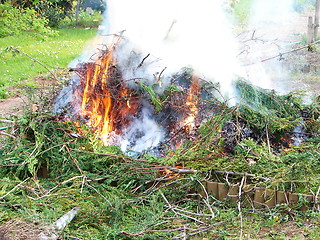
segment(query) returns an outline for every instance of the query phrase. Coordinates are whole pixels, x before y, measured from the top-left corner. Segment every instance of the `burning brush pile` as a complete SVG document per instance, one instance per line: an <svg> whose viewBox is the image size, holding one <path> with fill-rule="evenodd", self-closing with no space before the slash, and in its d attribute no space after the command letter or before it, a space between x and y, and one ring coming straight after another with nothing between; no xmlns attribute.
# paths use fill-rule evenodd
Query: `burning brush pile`
<svg viewBox="0 0 320 240"><path fill-rule="evenodd" d="M34 240L33 234L40 236L38 231L31 232L24 226L49 226L64 213L75 207L81 210L67 229L56 234L57 239L64 234L65 238L92 239L125 239L132 236L144 239L170 239L186 236L198 236L216 239L227 229L233 234L239 234L239 228L225 225L239 220L238 213L230 220L229 208L250 208L250 219L252 219L252 208L256 211L255 197L259 191L263 201L259 202L259 206L265 203L265 191L261 194L262 186L276 194L284 191L305 194L309 200L300 197L292 204L275 206L277 217L300 210L301 204L306 205L305 209L316 209L319 205L320 147L320 102L318 97L310 104L305 104L298 93L283 95L254 86L242 79L235 81L235 88L239 98L237 106L229 106L221 93L219 84L197 77L192 68L185 68L169 77L169 84L164 86L164 72L155 73L152 85L142 77L129 77L123 72L124 67L143 72L143 68L147 65L149 56L128 59L126 65L118 62L116 50L122 45L118 42L102 50L89 61L78 65L74 70L70 85L62 89L56 101L54 114L31 113L10 123L10 140L0 151L0 198L5 214L1 219L0 236L9 237L13 234L27 235ZM224 193L212 191L212 185L221 187ZM274 213L268 208L264 213L270 220ZM11 228L9 219L22 219Z"/></svg>
<svg viewBox="0 0 320 240"><path fill-rule="evenodd" d="M214 139L223 139L223 153L233 153L236 146L244 140L249 138L258 143L265 142L270 152L278 153L285 149L296 146L314 136L318 136L318 130L319 107L316 102L308 106L304 104L298 94L279 96L275 92L255 87L240 78L235 85L240 99L238 107L228 107L225 100L219 90L219 85L197 77L190 68L185 68L170 77L169 83L164 89L162 81L162 72L154 74L154 80L152 84L142 77L125 78L122 66L118 64L116 54L117 48L121 48L121 39L118 35L116 42L102 50L92 57L92 61L78 64L76 68L72 69L75 73L70 85L63 89L57 99L54 112L59 113L61 119L67 119L77 123L86 124L105 145L118 145L125 154L138 155L143 152L150 152L159 157L164 157L170 152L189 142L206 142L208 136L202 136L201 132L212 131L215 135ZM125 66L134 72L143 69L149 54L143 58L134 52L134 57L129 58ZM216 126L210 126L212 121L216 122Z"/></svg>
<svg viewBox="0 0 320 240"><path fill-rule="evenodd" d="M102 46L88 61L82 62L72 69L73 73L69 85L63 88L55 100L53 113L31 112L18 119L0 122L1 132L6 131L7 141L0 150L0 204L3 210L0 215L0 238L20 234L20 239L34 239L41 234L28 228L50 225L71 209L78 209L77 215L67 228L54 232L56 239L185 239L200 238L217 239L225 236L227 230L232 237L245 232L243 217L249 216L249 223L258 215L265 215L268 222L280 216L285 221L301 216L295 213L305 204L307 209L319 210L320 142L320 96L316 96L307 105L303 100L303 93L295 92L284 95L255 86L241 78L234 79L232 58L228 58L232 48L229 35L221 35L219 39L216 32L209 36L204 36L208 31L208 18L214 17L211 22L217 25L211 29L220 29L219 13L213 13L215 1L208 1L211 7L186 1L177 2L184 6L190 6L190 11L176 11L187 14L177 21L174 10L169 7L159 12L160 7L167 7L163 2L147 4L155 7L155 11L147 11L134 1L126 1L126 7L113 16L121 23L123 19L132 21L133 28L152 20L162 19L158 27L135 29L131 33L139 33L144 29L148 40L140 44L146 47L156 42L150 30L161 39L150 54L140 52L125 41L136 38L135 34L127 39L120 35L114 35L114 42ZM297 196L295 202L290 204L290 194L286 206L279 204L272 211L267 203L270 188L272 193L287 192L305 194L310 200ZM175 67L160 65L159 59L151 55L162 46L169 47L163 60L180 61ZM178 32L183 35L178 40L191 40L183 44L174 41ZM257 209L256 194L266 199L257 203L266 209ZM109 9L123 1L110 1ZM138 6L143 11L139 14L131 9ZM200 37L204 44L193 45ZM169 13L174 15L166 19L161 15ZM152 14L161 14L160 18L153 18ZM213 54L219 60L211 62ZM251 215L258 210L263 214ZM173 1L167 1L168 5L174 5ZM215 39L222 41L213 45ZM201 16L192 18L198 12ZM214 185L218 191L211 191ZM248 236L255 232L250 229ZM218 74L210 74L203 69ZM9 219L22 219L15 222ZM139 16L144 18L138 23ZM215 47L209 51L208 46Z"/></svg>
<svg viewBox="0 0 320 240"><path fill-rule="evenodd" d="M121 68L117 62L115 51L120 44L118 39L112 46L98 52L93 61L82 63L72 70L76 73L69 86L63 89L57 99L54 111L59 114L61 118L83 123L87 125L105 145L119 145L122 151L129 153L149 151L162 155L164 149L175 149L187 140L195 137L197 130L201 124L213 114L215 107L221 108L223 104L217 105L210 100L217 90L213 84L204 88L205 81L193 75L192 69L185 68L178 73L170 77L170 85L163 89L161 73L154 74L155 83L151 85L145 82L145 79L136 77L131 79L126 79L123 75ZM136 71L142 69L148 55L139 62L131 60L129 67Z"/></svg>

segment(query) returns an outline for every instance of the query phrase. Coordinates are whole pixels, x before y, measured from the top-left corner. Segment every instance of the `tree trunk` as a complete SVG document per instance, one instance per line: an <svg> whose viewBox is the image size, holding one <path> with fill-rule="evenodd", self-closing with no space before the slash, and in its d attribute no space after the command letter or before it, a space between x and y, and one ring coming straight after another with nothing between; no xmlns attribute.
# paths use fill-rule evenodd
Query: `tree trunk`
<svg viewBox="0 0 320 240"><path fill-rule="evenodd" d="M315 30L313 22L313 18L314 17L310 16L308 18L308 24L307 39L307 44L311 44L313 42L314 38L314 30Z"/></svg>
<svg viewBox="0 0 320 240"><path fill-rule="evenodd" d="M80 7L81 1L79 0L77 2L77 4L75 10L75 17L76 25L77 27L79 23L79 19Z"/></svg>
<svg viewBox="0 0 320 240"><path fill-rule="evenodd" d="M319 16L320 4L320 0L316 0L315 12L314 27L314 41L317 41L318 37L319 20Z"/></svg>

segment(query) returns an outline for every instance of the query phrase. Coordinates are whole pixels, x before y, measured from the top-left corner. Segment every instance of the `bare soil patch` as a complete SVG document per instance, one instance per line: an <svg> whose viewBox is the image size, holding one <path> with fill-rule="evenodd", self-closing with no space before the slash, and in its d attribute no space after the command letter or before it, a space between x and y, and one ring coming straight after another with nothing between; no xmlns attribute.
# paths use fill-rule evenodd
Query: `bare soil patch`
<svg viewBox="0 0 320 240"><path fill-rule="evenodd" d="M21 96L19 97L3 99L0 100L0 117L5 118L12 115L15 116L21 116L21 115L23 112L23 108L27 106L28 104L28 100L25 96Z"/></svg>
<svg viewBox="0 0 320 240"><path fill-rule="evenodd" d="M18 117L22 115L25 110L37 111L36 110L40 100L44 98L44 96L49 97L56 92L60 87L60 83L57 82L57 79L53 79L52 77L40 77L42 76L34 78L35 87L13 87L9 90L13 93L13 96L6 99L0 99L0 118L6 118L14 116ZM68 79L69 72L64 71L59 74L59 79L65 78Z"/></svg>
<svg viewBox="0 0 320 240"><path fill-rule="evenodd" d="M304 240L311 239L308 232L312 229L311 228L315 226L315 225L306 221L302 226L298 226L297 223L293 222L289 222L278 224L280 225L275 225L271 227L266 226L261 228L258 235L259 239L277 239L277 237L284 236L288 239L299 239Z"/></svg>

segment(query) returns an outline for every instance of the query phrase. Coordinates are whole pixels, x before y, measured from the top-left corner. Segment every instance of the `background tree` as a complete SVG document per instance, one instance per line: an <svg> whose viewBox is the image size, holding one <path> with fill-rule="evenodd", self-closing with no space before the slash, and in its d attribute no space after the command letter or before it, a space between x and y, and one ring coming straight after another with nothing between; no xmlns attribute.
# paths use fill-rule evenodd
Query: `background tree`
<svg viewBox="0 0 320 240"><path fill-rule="evenodd" d="M314 41L317 41L318 37L319 22L319 18L320 4L320 0L316 0L315 8L315 12L314 27Z"/></svg>
<svg viewBox="0 0 320 240"><path fill-rule="evenodd" d="M79 1L74 1L75 9L75 19L77 27L79 24L79 15L81 11L81 9L84 10L88 9L86 8L90 8L93 10L100 11L98 12L103 12L105 9L105 1L103 0L77 0Z"/></svg>
<svg viewBox="0 0 320 240"><path fill-rule="evenodd" d="M1 4L0 5L0 38L17 34L24 32L36 36L43 38L47 36L54 35L57 33L51 29L48 25L48 19L40 15L34 9L30 8L17 8L12 5L8 3Z"/></svg>
<svg viewBox="0 0 320 240"><path fill-rule="evenodd" d="M73 8L72 1L70 0L46 0L48 1L32 0L34 1L28 0L31 1L34 9L49 20L49 26L54 27L58 25L60 21L61 21L72 13Z"/></svg>
<svg viewBox="0 0 320 240"><path fill-rule="evenodd" d="M102 12L106 9L106 5L104 0L83 0L81 4L80 5L81 8L84 9L85 9L89 7L94 10Z"/></svg>
<svg viewBox="0 0 320 240"><path fill-rule="evenodd" d="M52 27L53 26L57 26L59 22L65 18L70 15L73 9L72 0L17 0L10 0L12 1L1 0L1 2L8 2L14 7L21 9L26 9L28 8L33 9L42 17L44 17L48 19L48 25Z"/></svg>
<svg viewBox="0 0 320 240"><path fill-rule="evenodd" d="M79 22L79 17L81 10L84 10L89 7L94 10L100 11L101 12L105 10L105 1L103 0L43 0L10 0L12 1L4 0L0 0L0 3L5 2L9 3L13 6L17 8L22 9L30 8L35 10L40 16L48 19L48 26L53 27L57 27L61 21L67 17L76 22L77 26Z"/></svg>

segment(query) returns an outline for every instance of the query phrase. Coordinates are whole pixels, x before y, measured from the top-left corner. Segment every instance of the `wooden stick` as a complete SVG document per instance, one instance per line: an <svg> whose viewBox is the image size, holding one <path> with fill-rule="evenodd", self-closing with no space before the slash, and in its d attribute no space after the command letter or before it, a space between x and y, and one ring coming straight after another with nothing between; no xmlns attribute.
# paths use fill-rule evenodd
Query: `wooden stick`
<svg viewBox="0 0 320 240"><path fill-rule="evenodd" d="M156 166L150 166L143 168L135 168L131 170L134 173L132 174L136 174L136 171L141 170L145 170L146 173L153 173L157 170L161 171L162 170L166 170L166 169L175 173L182 174L196 174L197 172L197 170L189 169L185 169L172 167L166 166L160 166L154 165ZM139 173L144 173L142 172L141 172ZM129 163L128 165L130 165ZM147 171L148 170L150 171Z"/></svg>
<svg viewBox="0 0 320 240"><path fill-rule="evenodd" d="M15 122L10 120L4 119L0 119L0 122L5 123L13 123Z"/></svg>
<svg viewBox="0 0 320 240"><path fill-rule="evenodd" d="M164 71L165 71L167 67L165 67L160 73L159 75L156 79L158 83L160 88L162 88L161 76Z"/></svg>
<svg viewBox="0 0 320 240"><path fill-rule="evenodd" d="M240 238L238 239L242 240L243 238L243 218L241 206L241 199L242 189L246 180L246 176L245 174L242 178L241 183L239 187L238 197L238 201L237 205L239 213L240 223Z"/></svg>
<svg viewBox="0 0 320 240"><path fill-rule="evenodd" d="M1 199L5 198L7 196L12 192L19 187L25 182L29 180L31 178L28 178L26 179L17 185L4 195L1 197L0 198Z"/></svg>
<svg viewBox="0 0 320 240"><path fill-rule="evenodd" d="M122 233L129 236L138 236L146 233L147 232L149 231L147 230L143 230L143 231L136 233L130 233L125 231L121 231L121 233Z"/></svg>
<svg viewBox="0 0 320 240"><path fill-rule="evenodd" d="M174 207L173 209L177 211L178 211L192 215L199 216L208 217L212 217L212 214L202 214L193 212L187 211L183 209L177 208L179 207Z"/></svg>
<svg viewBox="0 0 320 240"><path fill-rule="evenodd" d="M194 221L204 225L208 225L206 224L202 221L196 218L189 216L188 215L177 212L175 208L171 205L165 196L161 191L159 191L161 195L167 204L168 205L168 209L173 211L174 213L183 217L188 218Z"/></svg>
<svg viewBox="0 0 320 240"><path fill-rule="evenodd" d="M271 149L269 137L268 128L268 122L265 127L266 134L267 140L267 142L269 154L271 154Z"/></svg>
<svg viewBox="0 0 320 240"><path fill-rule="evenodd" d="M0 167L11 167L20 166L24 165L28 163L29 162L25 161L19 164L8 164L0 165Z"/></svg>
<svg viewBox="0 0 320 240"><path fill-rule="evenodd" d="M203 232L207 231L211 229L215 226L218 226L222 224L230 221L232 219L227 219L229 220L224 220L224 221L213 224L207 227L202 227L193 231L192 232L194 233L190 233L189 236L193 236Z"/></svg>
<svg viewBox="0 0 320 240"><path fill-rule="evenodd" d="M260 177L256 175L252 174L244 173L235 172L221 171L214 171L215 173L224 174L228 174L235 175L244 176L256 178L267 181L270 181L274 179L264 177Z"/></svg>
<svg viewBox="0 0 320 240"><path fill-rule="evenodd" d="M316 0L315 10L314 25L314 32L313 37L315 42L316 41L318 37L319 21L319 15L320 5L320 1L318 0Z"/></svg>
<svg viewBox="0 0 320 240"><path fill-rule="evenodd" d="M28 54L22 51L17 48L13 47L11 47L11 49L26 56L32 60L33 61L37 63L43 67L52 75L54 79L58 81L58 79L56 75L54 74L52 70L51 70L41 62L35 58L34 58Z"/></svg>
<svg viewBox="0 0 320 240"><path fill-rule="evenodd" d="M128 157L115 155L113 154L101 153L91 152L83 150L76 149L70 148L70 150L74 151L81 152L94 155L105 156L114 157L121 158L125 160L127 159L128 160L133 160Z"/></svg>
<svg viewBox="0 0 320 240"><path fill-rule="evenodd" d="M313 28L313 18L314 17L310 16L308 18L308 23L307 38L307 44L311 44L313 40L313 33L314 35Z"/></svg>
<svg viewBox="0 0 320 240"><path fill-rule="evenodd" d="M131 236L138 236L143 234L147 232L171 232L183 230L186 228L182 227L180 228L167 229L159 230L144 230L138 233L132 234L134 233L129 233L125 231L121 231L121 233Z"/></svg>
<svg viewBox="0 0 320 240"><path fill-rule="evenodd" d="M260 61L258 62L263 62L268 61L275 58L280 57L284 56L282 55L287 55L287 54L295 52L303 49L308 48L311 46L315 45L320 42L320 40L316 41L314 43L303 46L286 52L280 53L274 56L270 57L267 58ZM258 63L256 61L255 63L251 63L242 65L243 66L250 66Z"/></svg>
<svg viewBox="0 0 320 240"><path fill-rule="evenodd" d="M15 139L16 137L10 134L0 131L0 135L3 135L8 136Z"/></svg>
<svg viewBox="0 0 320 240"><path fill-rule="evenodd" d="M143 64L146 59L150 56L150 54L149 52L146 56L146 57L143 58L140 64L139 64L137 68L140 68Z"/></svg>
<svg viewBox="0 0 320 240"><path fill-rule="evenodd" d="M170 167L168 167L169 170L179 174L196 174L197 172L197 170L187 169L182 169Z"/></svg>
<svg viewBox="0 0 320 240"><path fill-rule="evenodd" d="M173 27L177 21L178 20L174 19L171 24L166 34L166 35L163 40L167 40L169 36L170 32L171 32Z"/></svg>

